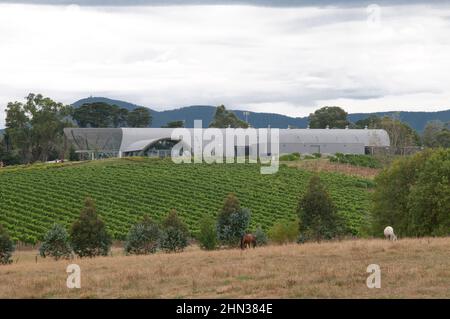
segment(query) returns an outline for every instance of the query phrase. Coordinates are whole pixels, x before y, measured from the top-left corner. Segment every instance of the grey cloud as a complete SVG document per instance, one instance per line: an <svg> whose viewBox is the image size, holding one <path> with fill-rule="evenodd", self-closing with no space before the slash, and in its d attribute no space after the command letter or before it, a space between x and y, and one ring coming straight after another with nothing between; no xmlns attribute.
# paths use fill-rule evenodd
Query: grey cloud
<svg viewBox="0 0 450 319"><path fill-rule="evenodd" d="M342 7L355 6L366 6L375 2L377 5L410 5L416 3L429 4L444 4L450 2L447 0L380 0L375 1L371 0L285 0L21 0L17 1L5 0L0 0L0 3L13 3L36 4L66 5L73 4L92 6L124 6L147 5L203 5L228 5L239 4L263 6L278 7L290 7L313 6L338 6Z"/></svg>

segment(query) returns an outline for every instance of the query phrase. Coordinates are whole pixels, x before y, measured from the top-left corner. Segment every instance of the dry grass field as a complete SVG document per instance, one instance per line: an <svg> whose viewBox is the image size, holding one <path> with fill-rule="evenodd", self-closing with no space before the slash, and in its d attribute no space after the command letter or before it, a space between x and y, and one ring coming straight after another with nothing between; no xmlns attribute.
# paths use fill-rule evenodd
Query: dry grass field
<svg viewBox="0 0 450 319"><path fill-rule="evenodd" d="M168 254L160 253L148 256L123 256L118 248L114 249L113 256L90 259L76 259L72 261L56 261L38 258L36 263L36 251L21 251L14 254L15 264L0 267L0 298L215 298L239 298L243 297L270 298L450 298L450 238L428 238L422 239L402 239L396 242L373 239L323 243L297 244L264 247L243 251L236 249L207 252L193 247L182 253ZM76 262L81 268L81 289L66 289L66 265ZM378 264L381 268L381 289L368 289L366 285L366 269L369 264Z"/></svg>

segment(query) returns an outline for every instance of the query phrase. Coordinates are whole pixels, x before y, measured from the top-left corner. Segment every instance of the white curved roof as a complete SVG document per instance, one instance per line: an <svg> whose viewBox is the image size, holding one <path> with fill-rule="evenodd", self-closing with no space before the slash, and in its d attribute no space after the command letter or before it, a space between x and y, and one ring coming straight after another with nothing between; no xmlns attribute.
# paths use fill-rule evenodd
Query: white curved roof
<svg viewBox="0 0 450 319"><path fill-rule="evenodd" d="M386 131L378 129L279 129L280 144L298 143L305 144L363 144L367 146L383 147L390 146L389 137ZM174 128L121 128L123 133L120 150L124 152L143 150L145 147L158 140L166 138L170 138ZM192 137L194 129L189 128ZM221 129L224 137L225 135L225 129Z"/></svg>
<svg viewBox="0 0 450 319"><path fill-rule="evenodd" d="M388 146L390 145L388 133L384 130L374 129L288 129L284 130L280 130L280 144L285 143L324 144L330 144L334 143L345 144L350 144L354 143L359 144L363 144L366 146Z"/></svg>

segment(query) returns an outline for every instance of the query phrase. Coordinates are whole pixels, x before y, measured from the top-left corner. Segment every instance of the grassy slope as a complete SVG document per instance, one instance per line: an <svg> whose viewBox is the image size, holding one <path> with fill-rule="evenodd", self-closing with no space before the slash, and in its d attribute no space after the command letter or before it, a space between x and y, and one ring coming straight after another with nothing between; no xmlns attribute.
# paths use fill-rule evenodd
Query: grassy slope
<svg viewBox="0 0 450 319"><path fill-rule="evenodd" d="M85 197L90 196L95 199L99 213L104 219L115 238L120 239L126 234L131 224L145 213L159 220L172 208L177 209L192 231L196 232L199 219L206 214L215 215L221 206L226 195L231 192L236 193L242 205L252 210L252 227L260 223L265 229L278 220L286 220L295 218L295 210L299 196L304 191L312 172L295 168L281 167L279 173L272 175L261 175L258 166L253 164L175 164L168 160L136 159L110 160L80 163L36 165L28 167L8 168L0 170L0 223L5 224L13 236L17 239L30 242L40 238L55 221L69 225L79 214ZM335 173L320 173L342 215L346 217L353 232L357 233L369 206L369 193L367 188L372 182L362 179Z"/></svg>
<svg viewBox="0 0 450 319"><path fill-rule="evenodd" d="M282 246L259 247L242 252L237 249L207 252L191 246L187 252L170 254L159 253L149 256L122 256L118 250L114 250L114 257L102 257L91 259L54 261L40 258L35 262L36 251L18 252L13 259L19 259L17 263L0 267L0 298L52 298L56 297L71 298L115 298L119 297L156 298L199 298L203 297L236 298L248 297L297 298L311 297L368 298L450 298L450 259L448 253L450 238L424 238L420 239L401 239L395 243L382 240L357 240L316 244L312 243L301 245L293 244ZM65 269L69 263L77 263L81 268L81 289L66 289L67 274ZM381 271L381 289L367 289L366 280L369 275L366 271L368 264L379 264Z"/></svg>

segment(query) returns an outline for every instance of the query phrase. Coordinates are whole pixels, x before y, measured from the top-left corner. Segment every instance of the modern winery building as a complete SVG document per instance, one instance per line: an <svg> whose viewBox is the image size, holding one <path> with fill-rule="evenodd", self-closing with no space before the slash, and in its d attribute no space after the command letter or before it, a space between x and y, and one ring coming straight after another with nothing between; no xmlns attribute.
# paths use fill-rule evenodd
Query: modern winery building
<svg viewBox="0 0 450 319"><path fill-rule="evenodd" d="M86 154L87 158L119 157L134 156L157 156L161 157L170 156L172 147L181 141L177 139L172 139L174 128L66 128L64 132L68 143L74 148L77 153ZM315 153L328 154L342 153L347 154L371 154L375 148L386 148L390 146L389 136L385 130L375 129L278 129L279 154L287 154L297 152L304 154L311 154ZM190 148L196 142L194 138L195 134L193 128L183 129L192 136L190 143L186 143L186 148ZM236 138L246 138L246 130L235 130ZM217 129L226 137L226 129ZM273 129L268 128L266 133L270 136ZM251 141L247 139L249 147L253 147ZM208 143L203 140L203 144Z"/></svg>

